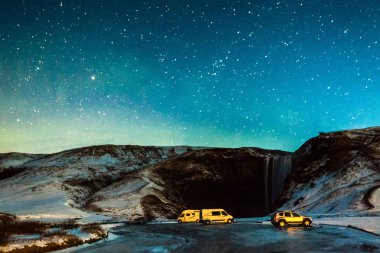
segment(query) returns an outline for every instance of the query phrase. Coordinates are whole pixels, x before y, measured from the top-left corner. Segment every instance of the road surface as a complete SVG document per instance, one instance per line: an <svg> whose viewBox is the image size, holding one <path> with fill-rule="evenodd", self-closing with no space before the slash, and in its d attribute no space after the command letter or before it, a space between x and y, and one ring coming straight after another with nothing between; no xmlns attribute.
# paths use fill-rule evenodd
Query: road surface
<svg viewBox="0 0 380 253"><path fill-rule="evenodd" d="M86 247L82 246L76 249L71 249L66 252L88 252L92 253L117 252L206 252L214 253L235 252L380 252L380 237L349 228L326 226L317 226L308 228L298 227L290 227L286 229L278 229L269 224L259 224L252 222L238 222L229 225L225 224L217 225L187 224L162 224L130 225L118 227L111 232L118 236L116 239L97 243Z"/></svg>

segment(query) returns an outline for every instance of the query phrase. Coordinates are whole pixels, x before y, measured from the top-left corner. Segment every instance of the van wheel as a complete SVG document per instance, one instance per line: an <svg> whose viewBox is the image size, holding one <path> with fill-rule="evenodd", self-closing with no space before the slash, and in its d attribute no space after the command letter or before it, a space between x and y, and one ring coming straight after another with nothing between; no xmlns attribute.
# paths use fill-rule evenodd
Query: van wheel
<svg viewBox="0 0 380 253"><path fill-rule="evenodd" d="M182 220L178 220L178 223L182 223Z"/></svg>
<svg viewBox="0 0 380 253"><path fill-rule="evenodd" d="M281 228L285 228L286 226L287 225L285 220L281 220L278 222L278 226Z"/></svg>
<svg viewBox="0 0 380 253"><path fill-rule="evenodd" d="M201 221L198 219L197 218L196 223L199 223Z"/></svg>
<svg viewBox="0 0 380 253"><path fill-rule="evenodd" d="M205 220L203 223L206 225L209 225L210 223L210 221L209 220Z"/></svg>
<svg viewBox="0 0 380 253"><path fill-rule="evenodd" d="M309 227L311 225L311 221L309 219L305 219L302 224L304 227Z"/></svg>
<svg viewBox="0 0 380 253"><path fill-rule="evenodd" d="M232 222L231 218L230 220L229 218L227 221L228 224L231 224Z"/></svg>

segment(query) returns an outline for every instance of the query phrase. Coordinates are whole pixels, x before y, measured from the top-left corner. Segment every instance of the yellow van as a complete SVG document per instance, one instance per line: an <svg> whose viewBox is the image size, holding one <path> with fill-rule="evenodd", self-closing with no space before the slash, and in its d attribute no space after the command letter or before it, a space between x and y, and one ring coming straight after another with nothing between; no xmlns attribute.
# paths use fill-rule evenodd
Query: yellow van
<svg viewBox="0 0 380 253"><path fill-rule="evenodd" d="M187 222L200 222L200 210L184 210L178 218L178 220L177 218L178 223Z"/></svg>
<svg viewBox="0 0 380 253"><path fill-rule="evenodd" d="M229 224L233 222L234 220L233 216L229 215L224 209L201 209L201 214L200 214L202 218L201 221L206 225L213 223L227 223Z"/></svg>

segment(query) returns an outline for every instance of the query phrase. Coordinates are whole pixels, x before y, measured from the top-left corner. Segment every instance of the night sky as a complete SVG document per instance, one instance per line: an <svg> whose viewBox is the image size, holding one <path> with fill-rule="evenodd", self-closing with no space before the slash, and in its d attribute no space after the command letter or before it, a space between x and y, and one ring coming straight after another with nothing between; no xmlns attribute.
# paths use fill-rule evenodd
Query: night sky
<svg viewBox="0 0 380 253"><path fill-rule="evenodd" d="M380 0L338 0L224 1L220 0L178 1L128 1L52 0L38 1L2 0L0 7L0 152L14 151L35 153L60 151L65 149L98 144L183 145L230 147L252 146L293 151L305 141L323 131L331 131L380 125Z"/></svg>

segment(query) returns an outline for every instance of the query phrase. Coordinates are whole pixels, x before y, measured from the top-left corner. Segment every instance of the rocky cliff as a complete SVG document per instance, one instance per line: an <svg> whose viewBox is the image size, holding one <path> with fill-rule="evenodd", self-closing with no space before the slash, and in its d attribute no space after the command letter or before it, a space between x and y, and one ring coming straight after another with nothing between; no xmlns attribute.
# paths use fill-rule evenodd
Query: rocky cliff
<svg viewBox="0 0 380 253"><path fill-rule="evenodd" d="M293 164L294 168L288 179L286 189L281 199L278 204L284 208L288 208L317 213L333 213L371 211L378 211L378 204L380 195L377 190L380 186L380 127L364 129L334 132L330 133L322 133L318 136L309 140L296 151L293 156Z"/></svg>
<svg viewBox="0 0 380 253"><path fill-rule="evenodd" d="M238 217L245 217L263 215L270 210L266 210L265 187L271 186L272 179L267 186L264 181L265 161L288 155L286 152L265 150L252 148L241 148L237 149L213 149L195 150L137 171L130 173L120 180L95 194L88 202L93 206L104 212L108 212L112 215L118 215L122 212L137 214L142 213L146 217L166 217L173 218L177 216L180 211L186 208L196 209L205 208L224 208Z"/></svg>

